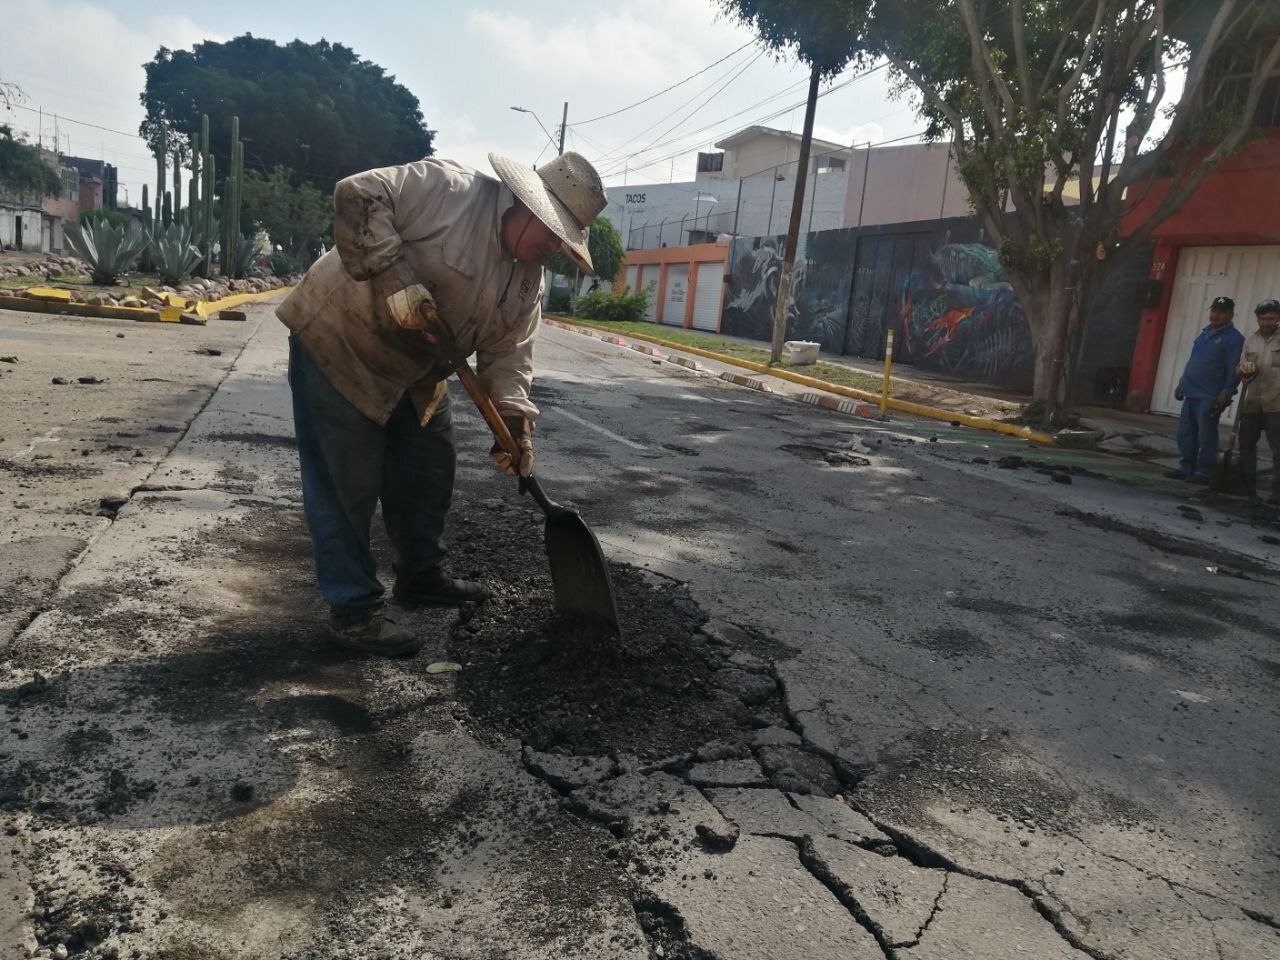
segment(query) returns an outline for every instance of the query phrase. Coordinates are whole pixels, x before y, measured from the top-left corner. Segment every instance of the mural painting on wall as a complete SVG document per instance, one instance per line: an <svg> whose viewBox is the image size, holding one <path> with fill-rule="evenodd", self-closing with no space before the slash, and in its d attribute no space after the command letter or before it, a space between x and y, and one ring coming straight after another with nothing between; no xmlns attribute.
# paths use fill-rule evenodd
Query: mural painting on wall
<svg viewBox="0 0 1280 960"><path fill-rule="evenodd" d="M786 338L817 341L826 352L875 358L882 356L886 330L892 326L899 335L896 347L897 360L956 375L994 382L1020 384L1031 378L1030 334L1021 307L1004 277L997 251L981 241L974 222L949 220L909 232L890 229L858 232L849 228L804 235L797 256ZM730 255L730 274L721 329L724 333L766 341L770 339L784 244L781 236L735 240ZM975 238L972 242L955 242L943 223Z"/></svg>
<svg viewBox="0 0 1280 960"><path fill-rule="evenodd" d="M825 351L842 352L847 322L849 285L851 281L852 233L842 230L809 234L800 238L792 281L793 295L788 314L786 338L819 342ZM729 278L721 329L723 333L767 341L772 339L773 320L783 255L784 238L780 237L737 239L731 249Z"/></svg>
<svg viewBox="0 0 1280 960"><path fill-rule="evenodd" d="M1005 279L997 250L982 243L951 243L947 237L942 246L930 253L926 266L913 270L902 287L899 303L905 360L949 373L995 382L1021 382L1031 375L1031 349L1029 328L1011 285Z"/></svg>

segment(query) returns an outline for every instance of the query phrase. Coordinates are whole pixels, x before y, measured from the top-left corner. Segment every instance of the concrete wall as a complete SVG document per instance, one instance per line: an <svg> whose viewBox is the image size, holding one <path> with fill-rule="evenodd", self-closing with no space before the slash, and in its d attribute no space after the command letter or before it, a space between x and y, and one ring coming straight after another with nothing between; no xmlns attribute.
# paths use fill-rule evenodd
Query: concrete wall
<svg viewBox="0 0 1280 960"><path fill-rule="evenodd" d="M845 226L906 223L972 215L967 190L958 176L946 144L907 144L855 150L848 163L848 186L845 203ZM865 177L865 201L863 186Z"/></svg>
<svg viewBox="0 0 1280 960"><path fill-rule="evenodd" d="M28 252L41 253L42 217L40 210L23 208L15 205L0 205L0 244L6 249L21 249ZM22 236L21 248L17 244L18 230L17 223L20 219L22 224L21 232Z"/></svg>

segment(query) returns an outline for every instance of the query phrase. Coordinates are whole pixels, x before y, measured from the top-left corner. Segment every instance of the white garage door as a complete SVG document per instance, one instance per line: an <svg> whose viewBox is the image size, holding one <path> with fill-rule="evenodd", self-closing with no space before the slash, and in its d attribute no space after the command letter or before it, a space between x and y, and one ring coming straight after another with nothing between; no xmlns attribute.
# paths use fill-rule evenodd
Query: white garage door
<svg viewBox="0 0 1280 960"><path fill-rule="evenodd" d="M645 311L645 319L650 322L657 322L658 283L660 267L656 265L649 265L643 268L640 281L647 296L647 301Z"/></svg>
<svg viewBox="0 0 1280 960"><path fill-rule="evenodd" d="M627 268L626 279L626 283L630 292L635 292L639 289L638 280L640 266L632 266Z"/></svg>
<svg viewBox="0 0 1280 960"><path fill-rule="evenodd" d="M1196 337L1207 323L1209 305L1216 296L1229 296L1236 302L1235 325L1246 337L1256 329L1253 308L1261 299L1280 296L1280 246L1184 247L1179 254L1170 309L1152 399L1152 411L1178 413L1181 405L1174 397L1174 392ZM1223 419L1234 416L1234 403Z"/></svg>
<svg viewBox="0 0 1280 960"><path fill-rule="evenodd" d="M716 262L698 264L694 308L692 325L695 329L718 332L720 325L724 267L723 263Z"/></svg>
<svg viewBox="0 0 1280 960"><path fill-rule="evenodd" d="M683 327L685 320L689 281L689 264L669 264L667 271L663 324Z"/></svg>

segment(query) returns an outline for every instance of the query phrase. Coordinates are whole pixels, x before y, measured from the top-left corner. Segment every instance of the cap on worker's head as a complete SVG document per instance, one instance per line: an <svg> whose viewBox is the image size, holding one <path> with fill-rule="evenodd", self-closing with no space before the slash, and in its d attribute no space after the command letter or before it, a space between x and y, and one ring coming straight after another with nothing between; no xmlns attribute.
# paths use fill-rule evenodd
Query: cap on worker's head
<svg viewBox="0 0 1280 960"><path fill-rule="evenodd" d="M1273 298L1267 298L1259 302L1255 308L1255 315L1266 313L1276 313L1280 314L1280 301Z"/></svg>
<svg viewBox="0 0 1280 960"><path fill-rule="evenodd" d="M595 273L587 246L587 229L608 203L600 177L592 165L579 154L569 151L534 169L494 153L488 155L491 164L502 180L539 220L563 241L564 250L574 262L591 274Z"/></svg>
<svg viewBox="0 0 1280 960"><path fill-rule="evenodd" d="M1219 296L1214 299L1210 306L1210 310L1224 310L1234 312L1235 304L1232 298L1225 296Z"/></svg>

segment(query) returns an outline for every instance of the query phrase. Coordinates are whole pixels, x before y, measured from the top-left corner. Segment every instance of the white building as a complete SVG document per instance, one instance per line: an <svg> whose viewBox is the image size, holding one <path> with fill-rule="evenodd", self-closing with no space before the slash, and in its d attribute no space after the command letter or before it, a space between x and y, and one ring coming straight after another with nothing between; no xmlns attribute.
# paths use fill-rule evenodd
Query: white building
<svg viewBox="0 0 1280 960"><path fill-rule="evenodd" d="M786 233L794 194L800 135L756 125L714 144L724 152L699 154L697 179L692 182L634 184L607 188L609 203L603 215L611 219L629 249L683 246L712 240L721 233L749 236ZM806 190L805 211L801 226L804 231L844 227L849 147L814 139Z"/></svg>

